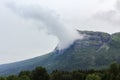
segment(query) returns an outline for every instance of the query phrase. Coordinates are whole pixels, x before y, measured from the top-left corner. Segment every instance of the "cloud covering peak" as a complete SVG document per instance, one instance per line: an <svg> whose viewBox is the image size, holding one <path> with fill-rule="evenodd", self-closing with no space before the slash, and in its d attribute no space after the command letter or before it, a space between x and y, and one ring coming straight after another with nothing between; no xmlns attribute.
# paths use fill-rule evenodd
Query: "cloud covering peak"
<svg viewBox="0 0 120 80"><path fill-rule="evenodd" d="M15 12L17 14L18 14L23 17L27 19L25 20L31 20L35 21L39 23L43 23L44 25L41 26L43 27L45 27L49 33L57 37L59 40L58 48L61 49L67 48L69 46L77 39L79 39L83 37L79 35L77 31L70 27L68 27L64 24L63 23L58 16L59 15L57 15L52 11L46 8L44 8L38 5L28 5L18 4L15 2L13 3L8 3L6 4L8 8L9 8ZM40 26L42 25L38 25Z"/></svg>

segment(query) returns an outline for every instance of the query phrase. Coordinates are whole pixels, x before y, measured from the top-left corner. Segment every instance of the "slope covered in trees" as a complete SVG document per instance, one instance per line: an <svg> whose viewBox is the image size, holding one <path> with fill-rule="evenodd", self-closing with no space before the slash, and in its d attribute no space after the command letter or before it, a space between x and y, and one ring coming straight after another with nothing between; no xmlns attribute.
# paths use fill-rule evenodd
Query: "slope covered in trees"
<svg viewBox="0 0 120 80"><path fill-rule="evenodd" d="M76 40L73 45L72 45L67 49L60 51L57 48L52 52L46 55L45 55L31 59L19 62L3 65L0 66L0 74L3 75L16 74L23 70L31 70L35 68L36 66L40 66L44 67L50 72L57 69L58 70L69 71L78 70L78 69L82 70L97 69L103 69L107 68L110 63L114 61L120 63L120 33L116 33L111 35L107 33L100 32L86 31L78 31L82 34L85 35L85 38L81 40Z"/></svg>
<svg viewBox="0 0 120 80"><path fill-rule="evenodd" d="M56 70L51 72L52 73L48 73L46 69L42 67L36 67L34 70L30 71L22 71L17 75L11 75L3 77L0 77L0 80L120 80L120 65L114 62L115 63L112 63L108 69L100 70L92 70L94 69L90 70L78 70L69 72L67 71L60 71Z"/></svg>

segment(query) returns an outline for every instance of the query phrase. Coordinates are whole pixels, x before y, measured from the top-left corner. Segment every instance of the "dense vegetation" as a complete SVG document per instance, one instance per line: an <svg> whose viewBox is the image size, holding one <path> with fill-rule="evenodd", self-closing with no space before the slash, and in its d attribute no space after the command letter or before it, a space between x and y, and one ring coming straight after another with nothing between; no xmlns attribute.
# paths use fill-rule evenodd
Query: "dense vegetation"
<svg viewBox="0 0 120 80"><path fill-rule="evenodd" d="M23 61L10 64L8 64L0 66L0 75L8 75L12 73L13 74L17 74L21 71L26 70L33 70L35 67L40 66L45 67L48 72L52 72L53 70L70 71L79 70L94 69L101 70L99 69L104 69L108 68L109 64L112 62L117 61L115 62L120 63L120 33L110 34L102 32L84 31L78 31L82 34L85 35L85 38L81 40L76 40L73 45L71 45L68 49L62 50L58 50L57 48L52 52L48 54L31 59Z"/></svg>
<svg viewBox="0 0 120 80"><path fill-rule="evenodd" d="M67 71L60 71L56 70L51 72L52 73L48 73L46 69L42 67L36 67L34 70L30 71L22 71L17 75L11 75L4 77L0 77L0 80L120 80L120 65L115 62L113 63L112 63L108 69L100 70L92 70L94 69L90 70L78 70L69 72Z"/></svg>

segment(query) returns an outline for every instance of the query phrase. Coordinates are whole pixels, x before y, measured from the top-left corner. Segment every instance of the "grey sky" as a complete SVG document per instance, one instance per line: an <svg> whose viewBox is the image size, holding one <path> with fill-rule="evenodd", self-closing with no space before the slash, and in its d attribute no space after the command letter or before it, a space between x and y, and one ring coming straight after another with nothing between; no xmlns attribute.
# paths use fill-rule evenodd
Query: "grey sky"
<svg viewBox="0 0 120 80"><path fill-rule="evenodd" d="M50 35L46 34L46 30L42 28L42 30L39 26L38 23L28 20L27 20L20 16L16 14L11 10L10 9L5 7L2 0L0 0L0 64L5 63L7 63L22 60L33 57L41 55L49 52L53 50L58 43L58 41L57 37ZM67 26L77 28L81 30L85 30L102 31L111 33L118 32L120 31L120 27L119 26L120 24L117 24L120 20L115 18L114 20L114 16L117 17L119 16L119 11L120 7L119 6L119 2L116 3L117 0L102 0L102 2L99 0L35 0L20 0L19 3L22 3L26 5L32 3L40 5L51 10L56 13ZM113 25L108 23L112 20L109 19L104 19L104 16L112 17L113 21ZM115 14L109 16L109 15L111 11L115 12ZM19 0L15 0L16 2ZM98 17L93 17L96 16ZM8 0L10 1L12 0Z"/></svg>

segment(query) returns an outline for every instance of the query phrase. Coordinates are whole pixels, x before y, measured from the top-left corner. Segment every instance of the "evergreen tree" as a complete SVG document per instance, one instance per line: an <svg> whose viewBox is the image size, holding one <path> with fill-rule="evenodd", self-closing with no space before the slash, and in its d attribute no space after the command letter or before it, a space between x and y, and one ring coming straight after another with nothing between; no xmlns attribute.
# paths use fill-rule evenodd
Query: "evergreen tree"
<svg viewBox="0 0 120 80"><path fill-rule="evenodd" d="M110 66L110 73L114 73L112 74L117 75L119 72L119 65L115 62L113 62Z"/></svg>
<svg viewBox="0 0 120 80"><path fill-rule="evenodd" d="M75 80L84 80L84 75L78 71L73 71L72 74L72 79Z"/></svg>
<svg viewBox="0 0 120 80"><path fill-rule="evenodd" d="M109 80L116 80L116 78L114 74L111 74L109 78Z"/></svg>
<svg viewBox="0 0 120 80"><path fill-rule="evenodd" d="M103 75L102 80L109 80L110 76L110 74L108 72L103 74L102 72Z"/></svg>
<svg viewBox="0 0 120 80"><path fill-rule="evenodd" d="M21 71L18 76L21 77L22 76L26 76L30 77L31 76L31 72L29 71Z"/></svg>
<svg viewBox="0 0 120 80"><path fill-rule="evenodd" d="M62 80L72 80L72 76L69 74L63 74L62 76Z"/></svg>
<svg viewBox="0 0 120 80"><path fill-rule="evenodd" d="M49 80L49 76L45 68L41 67L37 67L36 69L32 71L32 79L35 80Z"/></svg>
<svg viewBox="0 0 120 80"><path fill-rule="evenodd" d="M30 78L28 76L24 75L25 76L21 76L20 75L19 80L30 80Z"/></svg>
<svg viewBox="0 0 120 80"><path fill-rule="evenodd" d="M120 73L119 73L116 78L116 80L120 80Z"/></svg>
<svg viewBox="0 0 120 80"><path fill-rule="evenodd" d="M13 75L11 75L7 77L7 80L19 80L17 76Z"/></svg>
<svg viewBox="0 0 120 80"><path fill-rule="evenodd" d="M51 79L54 80L62 80L62 72L60 71L55 70L57 71L53 71L51 75Z"/></svg>

